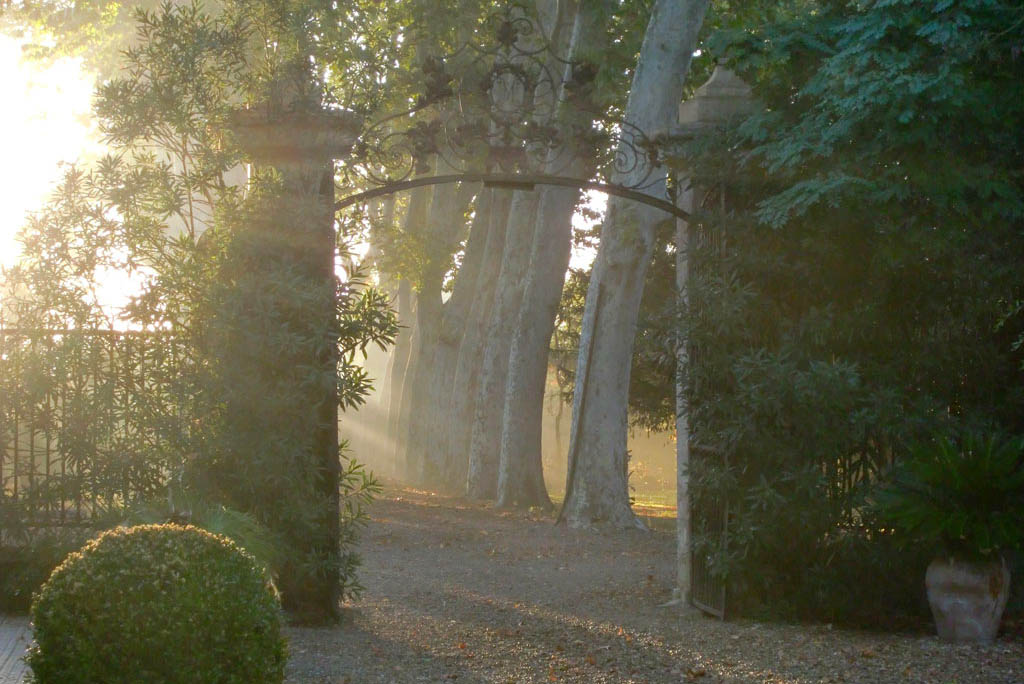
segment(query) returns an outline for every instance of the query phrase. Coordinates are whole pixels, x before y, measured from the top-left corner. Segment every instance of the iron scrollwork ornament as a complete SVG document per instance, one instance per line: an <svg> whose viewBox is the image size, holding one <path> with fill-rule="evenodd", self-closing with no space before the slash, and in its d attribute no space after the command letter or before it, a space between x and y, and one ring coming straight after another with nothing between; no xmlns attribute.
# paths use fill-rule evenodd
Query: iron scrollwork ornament
<svg viewBox="0 0 1024 684"><path fill-rule="evenodd" d="M585 167L608 179L630 179L622 186L640 191L665 180L658 154L659 142L628 122L611 118L607 112L585 111L586 89L593 87L598 69L591 63L567 61L550 47L543 26L530 7L509 1L485 16L475 37L447 56L426 58L421 66L423 88L411 107L371 125L356 139L351 160L344 166L350 183L355 187L382 186L402 182L443 167L448 173L559 174L580 167L579 161L586 156Z"/></svg>

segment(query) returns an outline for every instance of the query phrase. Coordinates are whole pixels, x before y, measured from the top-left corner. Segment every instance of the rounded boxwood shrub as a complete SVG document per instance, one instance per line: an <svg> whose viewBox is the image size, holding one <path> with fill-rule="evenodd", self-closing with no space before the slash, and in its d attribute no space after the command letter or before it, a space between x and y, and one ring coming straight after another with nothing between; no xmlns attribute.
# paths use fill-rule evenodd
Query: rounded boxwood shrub
<svg viewBox="0 0 1024 684"><path fill-rule="evenodd" d="M35 641L27 659L38 684L111 684L133 682L209 684L258 684L283 682L286 653L281 631L281 611L273 587L253 558L228 539L190 526L167 524L114 529L92 540L58 566L33 600L32 618Z"/></svg>

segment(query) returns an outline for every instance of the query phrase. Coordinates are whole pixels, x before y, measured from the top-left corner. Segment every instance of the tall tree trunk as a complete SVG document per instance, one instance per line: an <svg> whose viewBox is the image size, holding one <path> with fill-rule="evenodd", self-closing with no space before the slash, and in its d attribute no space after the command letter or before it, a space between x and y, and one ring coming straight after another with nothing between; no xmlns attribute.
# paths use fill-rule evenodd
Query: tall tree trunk
<svg viewBox="0 0 1024 684"><path fill-rule="evenodd" d="M511 345L500 446L498 497L498 506L551 506L544 482L542 462L542 427L549 347L571 252L572 219L579 192L571 189L546 188L541 196L520 312ZM576 16L568 60L578 67L584 64L597 65L605 44L605 20L611 9L609 2L591 2L582 4ZM565 92L560 93L562 115L564 119L562 134L567 146L587 137L583 135L591 126L594 109L592 86L591 82L577 89L571 102L564 102ZM587 178L593 171L596 150L581 148L564 150L575 159L567 174ZM563 79L567 82L573 75L569 66Z"/></svg>
<svg viewBox="0 0 1024 684"><path fill-rule="evenodd" d="M472 498L490 499L497 497L499 461L510 347L518 318L526 276L529 268L530 250L540 197L533 191L514 193L501 270L499 275L494 309L488 326L470 443L468 493ZM543 34L534 40L545 40L555 55L563 54L569 38L569 30L575 19L577 5L576 1L538 0L535 5ZM540 110L555 106L559 93L539 85L537 90L529 94L534 106L541 105ZM558 70L562 63L552 57L547 67ZM539 481L540 491L544 492L543 477Z"/></svg>
<svg viewBox="0 0 1024 684"><path fill-rule="evenodd" d="M367 350L361 365L371 378L374 391L365 404L340 419L340 429L343 435L354 444L361 443L358 450L364 453L370 448L375 453L381 453L391 445L387 429L387 408L389 399L394 358L393 349L384 349L372 344ZM367 208L367 217L369 222L368 249L362 260L355 263L362 281L351 285L359 290L373 285L372 276L376 274L376 289L386 293L394 305L397 294L397 285L394 279L382 271L380 262L383 248L384 234L393 229L396 202L395 195L390 195L385 198L378 198L370 202Z"/></svg>
<svg viewBox="0 0 1024 684"><path fill-rule="evenodd" d="M427 481L429 485L450 493L462 493L464 486L464 469L459 466L451 444L452 432L449 425L452 398L460 348L476 299L479 295L478 285L484 265L491 226L492 190L481 190L477 195L474 214L461 266L456 273L450 297L444 306L435 359L435 377L430 389L430 403L436 410L435 420L431 423L429 436L430 453L434 460L433 477Z"/></svg>
<svg viewBox="0 0 1024 684"><path fill-rule="evenodd" d="M480 384L476 395L469 454L468 495L475 499L494 499L497 494L499 454L510 345L520 306L524 280L528 266L530 244L537 212L538 199L533 192L516 192L512 200L500 272L498 276L493 307L488 324L481 368Z"/></svg>
<svg viewBox="0 0 1024 684"><path fill-rule="evenodd" d="M583 319L577 368L566 499L562 515L573 527L604 523L619 527L642 526L631 510L628 489L626 440L628 427L628 393L634 336L645 275L653 250L655 226L666 218L661 211L611 197L592 274ZM648 23L624 118L650 136L668 130L676 123L683 86L709 0L657 0ZM628 185L639 182L642 168L629 173L616 174L614 181ZM664 195L664 181L647 192Z"/></svg>
<svg viewBox="0 0 1024 684"><path fill-rule="evenodd" d="M433 451L434 446L431 442L435 424L443 421L444 404L438 405L432 402L432 397L439 383L444 383L444 359L438 358L438 345L441 327L443 299L442 294L444 278L459 234L464 226L463 215L477 188L474 184L449 185L436 185L425 236L427 252L420 276L420 285L418 293L417 332L419 339L415 360L416 370L411 390L408 444L406 449L409 474L413 482L421 485L438 479L438 460Z"/></svg>
<svg viewBox="0 0 1024 684"><path fill-rule="evenodd" d="M399 434L401 399L412 346L413 296L411 285L407 279L400 279L396 299L396 307L400 326L388 365L386 435L389 440L388 444L392 454L391 463L393 477L399 477L401 470L397 456L400 439Z"/></svg>
<svg viewBox="0 0 1024 684"><path fill-rule="evenodd" d="M517 322L501 332L511 334L499 440L498 503L499 507L551 507L543 477L542 458L542 430L548 351L571 250L571 222L578 192L559 189L544 191L538 212L532 251L518 316L511 317Z"/></svg>
<svg viewBox="0 0 1024 684"><path fill-rule="evenodd" d="M402 474L402 480L407 483L416 483L418 476L413 467L413 463L410 458L408 439L410 432L414 392L420 371L420 361L422 333L419 324L419 310L422 305L418 295L414 290L416 305L413 313L408 360L402 384L402 390L399 403L395 458L396 467Z"/></svg>
<svg viewBox="0 0 1024 684"><path fill-rule="evenodd" d="M408 478L405 455L406 438L408 434L409 414L411 403L411 388L414 383L416 351L418 344L415 321L416 311L419 307L412 285L406 278L400 282L400 290L405 287L410 305L407 318L398 320L402 326L395 350L397 367L393 375L392 392L388 418L389 433L394 441L394 449L393 460L396 472L402 473L403 480ZM428 216L429 203L431 195L429 188L417 188L411 194L404 224L404 233L408 236L414 236L422 232Z"/></svg>
<svg viewBox="0 0 1024 684"><path fill-rule="evenodd" d="M474 288L476 292L463 331L459 347L451 393L451 409L448 417L450 468L448 478L453 482L462 483L462 490L466 490L469 474L469 452L474 413L474 403L479 387L486 330L493 304L497 279L495 275L500 272L512 195L504 190L491 189L486 191L491 196L486 245L482 263Z"/></svg>
<svg viewBox="0 0 1024 684"><path fill-rule="evenodd" d="M377 272L377 286L390 297L397 311L398 284L390 273L385 273L381 267L382 243L384 239L381 232L385 230L390 231L394 226L395 197L391 194L381 204L381 211L373 216L370 235L370 248L365 259L361 261L373 272ZM384 363L384 372L377 386L377 404L385 418L382 425L376 426L384 433L387 428L387 405L391 398L391 375L394 368L394 354L392 349Z"/></svg>

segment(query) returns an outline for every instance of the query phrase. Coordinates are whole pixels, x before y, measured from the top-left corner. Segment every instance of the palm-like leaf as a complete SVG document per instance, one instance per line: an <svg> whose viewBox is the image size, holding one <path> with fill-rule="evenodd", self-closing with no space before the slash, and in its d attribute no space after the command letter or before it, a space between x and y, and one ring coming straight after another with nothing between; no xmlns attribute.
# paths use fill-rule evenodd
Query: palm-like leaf
<svg viewBox="0 0 1024 684"><path fill-rule="evenodd" d="M974 557L984 556L1019 547L1024 539L1024 440L1015 438L967 436L958 444L946 438L915 446L906 462L893 471L889 482L881 488L876 496L877 509L905 538L923 542L941 544L947 552Z"/></svg>

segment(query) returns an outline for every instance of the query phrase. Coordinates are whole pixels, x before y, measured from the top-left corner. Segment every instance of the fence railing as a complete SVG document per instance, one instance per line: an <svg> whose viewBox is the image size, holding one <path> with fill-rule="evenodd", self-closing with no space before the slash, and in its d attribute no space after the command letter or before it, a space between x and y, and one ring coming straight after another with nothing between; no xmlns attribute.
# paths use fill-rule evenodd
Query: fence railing
<svg viewBox="0 0 1024 684"><path fill-rule="evenodd" d="M160 492L165 483L172 454L181 453L180 441L188 437L181 409L189 399L181 382L183 353L173 334L109 330L39 330L0 328L0 538L10 538L38 528L78 524L103 510L128 504Z"/></svg>
<svg viewBox="0 0 1024 684"><path fill-rule="evenodd" d="M696 532L707 539L711 543L704 547L694 544L690 550L691 570L691 583L690 600L693 605L706 613L725 619L727 611L728 587L727 579L714 571L714 560L708 552L708 548L720 552L728 546L729 503L727 498L698 496L695 500L691 513L691 523ZM719 450L698 445L691 445L691 459L709 459L724 460L725 456Z"/></svg>

